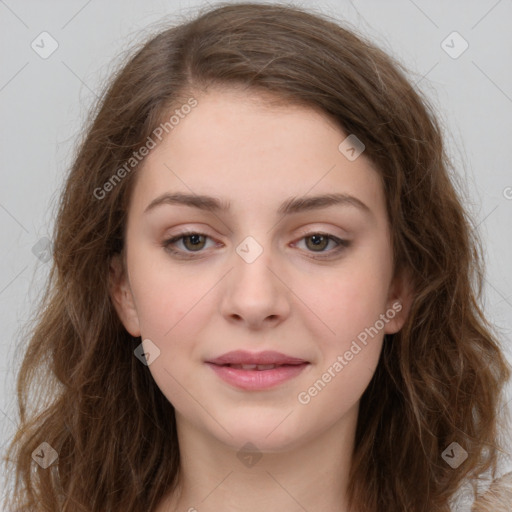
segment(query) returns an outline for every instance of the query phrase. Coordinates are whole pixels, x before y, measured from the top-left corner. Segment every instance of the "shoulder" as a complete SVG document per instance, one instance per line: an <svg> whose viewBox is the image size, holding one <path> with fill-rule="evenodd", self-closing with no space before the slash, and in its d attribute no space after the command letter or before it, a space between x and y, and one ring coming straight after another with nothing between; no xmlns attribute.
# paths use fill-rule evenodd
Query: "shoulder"
<svg viewBox="0 0 512 512"><path fill-rule="evenodd" d="M483 493L478 495L470 512L510 512L512 507L512 470L499 478L492 481L487 490Z"/></svg>
<svg viewBox="0 0 512 512"><path fill-rule="evenodd" d="M497 470L497 477L493 478L487 473L474 480L467 480L459 489L450 505L450 512L512 512L512 456L508 455L504 457L500 454Z"/></svg>

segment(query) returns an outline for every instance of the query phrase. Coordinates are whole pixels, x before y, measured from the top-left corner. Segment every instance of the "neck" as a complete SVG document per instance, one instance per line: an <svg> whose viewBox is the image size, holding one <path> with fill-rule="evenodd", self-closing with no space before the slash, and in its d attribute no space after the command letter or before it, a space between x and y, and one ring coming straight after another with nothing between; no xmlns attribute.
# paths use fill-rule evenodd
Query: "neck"
<svg viewBox="0 0 512 512"><path fill-rule="evenodd" d="M358 403L327 431L319 432L307 439L302 439L283 450L252 451L228 445L198 429L176 413L180 449L180 469L178 491L163 500L156 512L192 511L211 512L222 510L226 512L243 510L247 512L259 512L263 509L271 509L286 512L320 511L327 512L350 512L347 506L346 494L357 421L358 407ZM251 444L257 446L257 440Z"/></svg>

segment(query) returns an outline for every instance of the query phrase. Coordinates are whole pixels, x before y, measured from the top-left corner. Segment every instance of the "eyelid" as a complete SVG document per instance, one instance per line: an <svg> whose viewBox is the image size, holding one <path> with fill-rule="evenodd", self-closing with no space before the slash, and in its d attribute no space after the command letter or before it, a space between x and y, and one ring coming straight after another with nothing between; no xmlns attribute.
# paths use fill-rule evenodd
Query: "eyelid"
<svg viewBox="0 0 512 512"><path fill-rule="evenodd" d="M319 252L304 250L310 258L320 260L326 260L331 259L338 256L341 252L345 250L351 245L351 241L344 239L325 231L319 230L311 230L302 235L298 238L296 242L292 242L294 246L306 238L310 237L313 235L318 235L326 237L329 241L333 241L337 244L334 248L327 251L323 251Z"/></svg>
<svg viewBox="0 0 512 512"><path fill-rule="evenodd" d="M292 244L294 247L300 241L313 235L319 235L324 236L338 245L335 248L328 251L315 253L314 251L303 250L309 254L311 258L319 260L332 258L351 245L351 241L337 236L321 229L304 229L300 236ZM199 235L211 240L218 244L214 237L202 231L188 228L183 229L183 230L164 240L161 245L168 251L185 259L197 259L202 257L207 251L203 249L198 251L186 251L179 249L170 249L171 244L176 243L187 236L194 235Z"/></svg>
<svg viewBox="0 0 512 512"><path fill-rule="evenodd" d="M211 240L215 242L215 246L219 244L213 237L202 231L185 228L184 230L173 235L165 239L164 240L161 245L168 251L175 255L177 254L190 259L199 257L207 252L203 249L197 252L191 251L186 251L179 249L178 250L171 248L171 244L173 244L188 236L193 235L199 235Z"/></svg>
<svg viewBox="0 0 512 512"><path fill-rule="evenodd" d="M306 226L302 227L298 229L299 235L301 237L309 236L313 234L321 234L335 238L339 240L348 240L349 235L347 231L339 227L338 228L332 227L331 228L325 227L321 227L321 223L318 223L311 225L311 223ZM334 234L335 229L340 232L345 234Z"/></svg>

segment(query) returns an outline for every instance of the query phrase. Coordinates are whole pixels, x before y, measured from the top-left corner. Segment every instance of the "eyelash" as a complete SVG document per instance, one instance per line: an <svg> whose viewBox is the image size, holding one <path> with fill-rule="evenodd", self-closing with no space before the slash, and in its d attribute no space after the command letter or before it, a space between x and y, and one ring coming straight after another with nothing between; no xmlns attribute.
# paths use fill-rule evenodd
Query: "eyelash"
<svg viewBox="0 0 512 512"><path fill-rule="evenodd" d="M182 239L192 235L198 235L203 236L207 239L212 239L207 234L196 231L184 231L171 238L162 242L162 247L169 252L174 255L184 259L196 259L202 257L200 254L205 251L201 250L196 252L188 252L171 248L172 245ZM331 234L319 231L313 231L302 236L300 240L316 235L324 236L329 240L338 244L336 248L328 251L326 256L310 256L314 259L320 260L330 258L337 255L351 245L350 241L338 238Z"/></svg>

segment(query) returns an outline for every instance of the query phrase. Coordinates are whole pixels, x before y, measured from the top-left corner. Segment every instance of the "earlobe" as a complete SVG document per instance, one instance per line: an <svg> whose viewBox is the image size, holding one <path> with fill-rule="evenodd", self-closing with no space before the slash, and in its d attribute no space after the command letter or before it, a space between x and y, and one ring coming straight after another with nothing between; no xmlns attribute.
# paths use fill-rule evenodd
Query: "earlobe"
<svg viewBox="0 0 512 512"><path fill-rule="evenodd" d="M137 312L133 296L121 258L121 254L116 254L111 258L109 272L109 286L110 296L115 309L121 321L126 329L133 337L137 337L141 336L140 326Z"/></svg>

